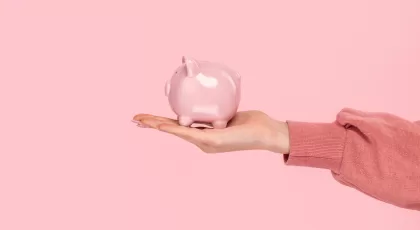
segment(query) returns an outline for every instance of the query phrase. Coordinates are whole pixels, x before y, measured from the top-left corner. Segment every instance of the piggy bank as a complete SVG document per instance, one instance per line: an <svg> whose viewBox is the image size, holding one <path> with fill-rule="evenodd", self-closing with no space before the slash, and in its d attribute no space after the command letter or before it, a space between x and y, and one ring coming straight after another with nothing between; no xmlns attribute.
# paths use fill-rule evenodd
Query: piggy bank
<svg viewBox="0 0 420 230"><path fill-rule="evenodd" d="M182 63L176 70L171 79L166 82L165 93L168 98L169 103L172 110L178 117L178 121L180 125L189 127L194 123L209 124L214 128L225 128L227 124L233 117L236 113L240 102L241 92L241 78L239 74L225 65L219 63L204 61L200 61L184 56L182 59Z"/></svg>

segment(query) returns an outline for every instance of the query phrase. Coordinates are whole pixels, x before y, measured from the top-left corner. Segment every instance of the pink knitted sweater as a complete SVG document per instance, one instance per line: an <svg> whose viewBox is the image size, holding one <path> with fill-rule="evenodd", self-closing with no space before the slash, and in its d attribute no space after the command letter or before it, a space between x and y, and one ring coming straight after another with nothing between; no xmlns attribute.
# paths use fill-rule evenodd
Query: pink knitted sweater
<svg viewBox="0 0 420 230"><path fill-rule="evenodd" d="M290 153L284 157L287 165L314 167L331 170L334 178L342 184L358 190L376 199L407 209L420 210L420 122L411 122L391 114L365 112L346 108L339 112L334 123L309 123L288 121L290 136Z"/></svg>

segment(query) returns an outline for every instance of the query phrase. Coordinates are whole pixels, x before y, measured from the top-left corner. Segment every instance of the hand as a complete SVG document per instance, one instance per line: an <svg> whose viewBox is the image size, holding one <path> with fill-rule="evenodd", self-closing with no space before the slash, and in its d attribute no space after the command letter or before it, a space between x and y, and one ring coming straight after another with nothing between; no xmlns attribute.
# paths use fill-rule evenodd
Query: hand
<svg viewBox="0 0 420 230"><path fill-rule="evenodd" d="M264 113L259 111L246 111L242 112L238 112L233 119L229 122L227 127L223 129L202 129L180 126L177 120L146 114L138 114L132 120L141 127L148 127L177 136L195 145L204 152L211 153L227 152L249 150L265 150L273 152L287 154L289 151L289 136L287 124L273 119Z"/></svg>

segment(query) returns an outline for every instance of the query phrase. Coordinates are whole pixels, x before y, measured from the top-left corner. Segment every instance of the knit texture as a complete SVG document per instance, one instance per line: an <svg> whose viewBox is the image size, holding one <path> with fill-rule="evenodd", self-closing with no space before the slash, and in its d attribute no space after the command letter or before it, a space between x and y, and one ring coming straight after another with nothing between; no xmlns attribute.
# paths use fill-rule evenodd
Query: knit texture
<svg viewBox="0 0 420 230"><path fill-rule="evenodd" d="M374 198L399 207L420 211L420 122L412 122L391 114L366 112L345 108L339 112L334 123L310 123L291 121L287 121L290 135L290 153L284 157L286 165L321 168L331 170L334 178L342 184L358 190Z"/></svg>

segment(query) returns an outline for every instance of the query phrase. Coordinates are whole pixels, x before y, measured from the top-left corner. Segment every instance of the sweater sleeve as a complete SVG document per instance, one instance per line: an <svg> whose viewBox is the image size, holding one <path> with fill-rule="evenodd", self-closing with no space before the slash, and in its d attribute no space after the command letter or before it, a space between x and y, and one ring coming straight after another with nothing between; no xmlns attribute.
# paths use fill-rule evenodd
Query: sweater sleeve
<svg viewBox="0 0 420 230"><path fill-rule="evenodd" d="M290 151L284 158L286 165L313 167L331 170L334 178L342 184L351 187L376 199L400 207L420 211L420 122L412 122L388 113L374 113L345 108L339 112L335 121L331 123L311 123L288 121L290 137Z"/></svg>

